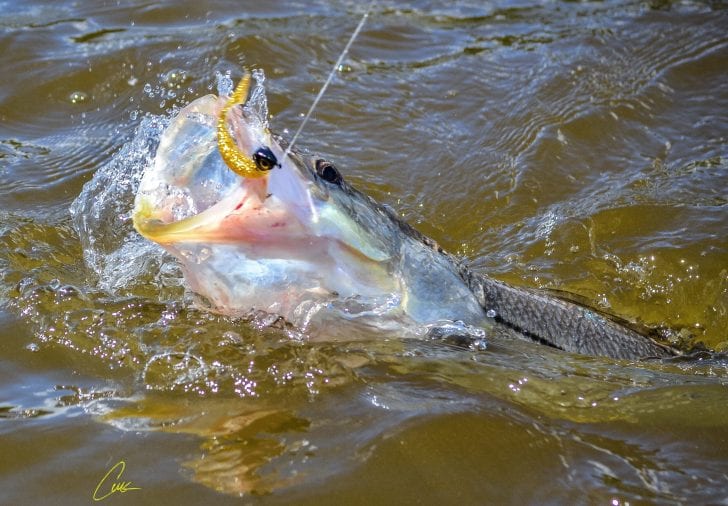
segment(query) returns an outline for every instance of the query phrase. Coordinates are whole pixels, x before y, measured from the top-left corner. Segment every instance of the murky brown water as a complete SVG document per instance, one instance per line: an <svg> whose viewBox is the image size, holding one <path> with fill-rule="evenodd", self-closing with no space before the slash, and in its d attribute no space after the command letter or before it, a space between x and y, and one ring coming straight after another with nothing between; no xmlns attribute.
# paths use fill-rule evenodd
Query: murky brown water
<svg viewBox="0 0 728 506"><path fill-rule="evenodd" d="M728 273L728 15L721 2L458 2L379 2L300 143L335 161L354 185L398 209L405 218L449 249L469 258L478 269L515 284L567 290L623 317L673 329L667 335L686 349L700 342L713 351L661 363L627 363L573 356L526 343L495 343L480 353L389 337L354 343L294 343L273 327L262 329L193 309L171 262L134 267L123 261L133 181L119 169L142 163L158 132L159 117L214 88L215 71L240 73L241 65L265 69L274 129L294 131L363 10L356 2L66 2L0 2L0 45L3 67L0 89L0 499L3 504L81 504L89 501L103 476L122 459L127 464L120 480L142 488L103 499L113 504L239 504L241 494L250 503L674 504L728 502ZM104 254L86 261L68 208L94 174L105 191L104 219L95 247Z"/></svg>

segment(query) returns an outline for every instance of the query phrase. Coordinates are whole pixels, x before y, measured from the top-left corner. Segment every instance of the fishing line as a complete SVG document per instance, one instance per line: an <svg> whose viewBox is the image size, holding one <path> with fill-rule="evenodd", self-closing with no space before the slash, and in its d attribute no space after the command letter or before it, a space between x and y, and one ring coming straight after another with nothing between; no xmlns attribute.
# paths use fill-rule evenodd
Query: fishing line
<svg viewBox="0 0 728 506"><path fill-rule="evenodd" d="M283 158L284 161L289 154L299 135L303 129L317 105L319 101L325 92L333 78L337 70L342 63L355 39L356 39L364 25L368 17L375 0L371 0L366 9L359 23L349 39L342 52L328 75L327 79L322 86L305 116L294 135L291 141L285 151Z"/></svg>

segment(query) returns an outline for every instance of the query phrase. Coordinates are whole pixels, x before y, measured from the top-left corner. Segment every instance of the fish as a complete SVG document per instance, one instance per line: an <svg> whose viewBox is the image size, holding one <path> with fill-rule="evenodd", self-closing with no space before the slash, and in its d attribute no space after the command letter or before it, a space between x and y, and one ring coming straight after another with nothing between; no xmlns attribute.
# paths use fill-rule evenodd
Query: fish
<svg viewBox="0 0 728 506"><path fill-rule="evenodd" d="M400 218L392 208L381 204L352 186L332 161L299 149L290 149L286 139L270 131L263 72L244 73L244 77L229 96L211 94L195 99L177 113L161 135L155 158L145 169L136 194L132 216L135 229L144 237L158 244L179 261L187 284L203 306L213 312L242 317L258 314L276 315L310 339L355 339L373 335L440 339L485 347L489 341L506 334L569 352L620 359L637 359L672 356L678 352L625 321L569 299L533 289L513 286L472 270L464 259L454 256Z"/></svg>

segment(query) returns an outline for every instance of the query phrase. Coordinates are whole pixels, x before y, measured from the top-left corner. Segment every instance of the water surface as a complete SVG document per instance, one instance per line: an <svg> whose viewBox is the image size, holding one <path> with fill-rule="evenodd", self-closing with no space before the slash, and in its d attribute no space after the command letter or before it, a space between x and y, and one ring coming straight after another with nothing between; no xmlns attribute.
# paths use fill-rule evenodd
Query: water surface
<svg viewBox="0 0 728 506"><path fill-rule="evenodd" d="M514 284L572 292L599 308L662 331L663 337L694 354L665 362L621 362L569 355L527 343L493 340L485 352L378 335L356 343L314 343L290 339L280 326L229 319L196 309L171 260L132 238L129 214L137 169L147 162L163 124L176 108L215 89L215 72L239 76L243 66L265 70L273 129L294 131L364 10L357 2L11 2L1 2L0 171L0 487L7 504L77 504L90 500L100 480L120 460L127 464L122 478L141 488L108 497L105 502L216 504L262 503L332 504L411 503L576 503L643 504L722 503L728 501L728 245L728 78L728 15L720 2L468 2L379 2L299 143L335 162L352 184L388 205L449 250L469 259L475 269ZM68 208L90 181L97 201L84 209L93 225L92 232L76 229Z"/></svg>

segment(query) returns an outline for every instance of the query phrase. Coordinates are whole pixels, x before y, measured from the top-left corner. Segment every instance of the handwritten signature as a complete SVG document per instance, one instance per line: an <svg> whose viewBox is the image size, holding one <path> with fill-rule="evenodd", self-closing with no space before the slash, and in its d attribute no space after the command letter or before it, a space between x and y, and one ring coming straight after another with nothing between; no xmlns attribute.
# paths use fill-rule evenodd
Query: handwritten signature
<svg viewBox="0 0 728 506"><path fill-rule="evenodd" d="M100 501L118 492L122 494L134 490L141 490L141 487L133 487L131 481L119 481L126 468L126 463L122 460L108 470L108 471L100 481L94 491L92 497L94 501ZM118 472L116 478L117 481L112 482L108 479L117 468ZM110 490L108 487L110 484Z"/></svg>

